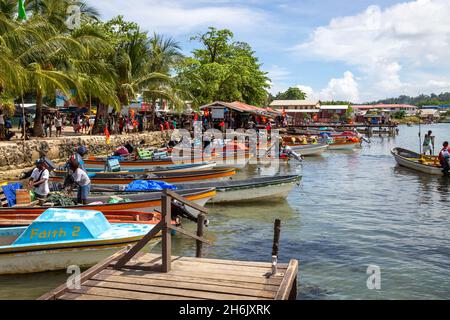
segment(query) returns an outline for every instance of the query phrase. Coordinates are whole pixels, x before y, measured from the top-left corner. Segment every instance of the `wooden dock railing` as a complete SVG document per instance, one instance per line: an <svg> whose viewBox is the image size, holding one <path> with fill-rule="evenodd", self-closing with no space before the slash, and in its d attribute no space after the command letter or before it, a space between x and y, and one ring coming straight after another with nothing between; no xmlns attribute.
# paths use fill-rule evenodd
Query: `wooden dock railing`
<svg viewBox="0 0 450 320"><path fill-rule="evenodd" d="M159 232L162 232L162 266L161 271L166 273L171 270L171 230L192 238L196 240L196 258L202 258L202 247L204 242L210 246L211 242L203 237L203 233L205 222L205 214L207 214L207 209L197 204L182 197L173 191L165 190L162 195L161 212L162 217L160 222L145 236L137 243L124 255L118 260L114 267L116 269L124 268L129 261L142 249L146 246L151 239L158 235ZM184 229L171 225L172 200L175 200L195 210L199 211L197 226L197 235L192 234Z"/></svg>

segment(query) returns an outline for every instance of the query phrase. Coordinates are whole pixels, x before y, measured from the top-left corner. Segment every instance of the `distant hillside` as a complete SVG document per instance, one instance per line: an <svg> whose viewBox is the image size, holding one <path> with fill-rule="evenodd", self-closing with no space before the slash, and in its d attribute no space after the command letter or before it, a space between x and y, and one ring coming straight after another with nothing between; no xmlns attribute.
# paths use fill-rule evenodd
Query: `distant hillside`
<svg viewBox="0 0 450 320"><path fill-rule="evenodd" d="M434 94L428 95L420 95L416 97L412 97L404 95L400 96L397 98L390 98L377 101L369 103L367 104L407 104L419 106L427 105L431 105L450 104L450 92L445 92L447 93L442 93L438 95Z"/></svg>

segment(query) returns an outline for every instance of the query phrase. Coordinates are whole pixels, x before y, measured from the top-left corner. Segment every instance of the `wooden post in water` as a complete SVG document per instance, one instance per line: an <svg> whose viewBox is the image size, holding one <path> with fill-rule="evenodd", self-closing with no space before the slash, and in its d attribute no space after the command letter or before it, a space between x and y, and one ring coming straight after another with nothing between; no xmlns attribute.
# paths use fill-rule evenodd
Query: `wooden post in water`
<svg viewBox="0 0 450 320"><path fill-rule="evenodd" d="M204 232L205 216L202 212L198 215L197 222L197 236L199 237L203 237ZM197 258L201 258L202 256L202 251L203 245L202 241L196 240L196 256Z"/></svg>
<svg viewBox="0 0 450 320"><path fill-rule="evenodd" d="M281 221L278 219L276 219L274 225L274 236L273 243L272 256L278 256L279 250L279 245L281 226Z"/></svg>
<svg viewBox="0 0 450 320"><path fill-rule="evenodd" d="M162 230L162 272L168 273L171 269L171 228L170 230L171 222L171 211L172 197L165 192L163 192L161 205L163 225Z"/></svg>

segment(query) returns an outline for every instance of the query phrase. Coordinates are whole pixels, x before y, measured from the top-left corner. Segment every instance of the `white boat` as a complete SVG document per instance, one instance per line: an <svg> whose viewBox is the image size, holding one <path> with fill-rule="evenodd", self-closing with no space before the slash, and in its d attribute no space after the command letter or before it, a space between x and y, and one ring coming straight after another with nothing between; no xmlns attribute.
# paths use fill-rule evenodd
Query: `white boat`
<svg viewBox="0 0 450 320"><path fill-rule="evenodd" d="M209 203L249 202L252 201L278 201L286 198L295 186L300 180L302 176L296 175L261 177L242 180L231 180L214 183L204 183L194 184L196 186L200 185L201 187L214 186L216 189L216 196L209 201ZM192 188L194 185L182 185L181 188L185 187Z"/></svg>
<svg viewBox="0 0 450 320"><path fill-rule="evenodd" d="M324 153L328 148L328 144L308 144L306 145L289 145L292 150L296 153L301 156L318 156Z"/></svg>
<svg viewBox="0 0 450 320"><path fill-rule="evenodd" d="M443 175L442 168L437 157L420 155L421 154L406 149L398 148L392 148L391 153L394 157L396 161L400 166L408 168L417 171L432 175Z"/></svg>
<svg viewBox="0 0 450 320"><path fill-rule="evenodd" d="M86 210L72 210L51 208L47 210L27 227L0 228L0 274L21 274L65 269L70 266L74 265L82 268L91 266L106 258L115 252L124 247L135 243L152 230L153 224L136 224L126 223L110 224L101 212ZM159 240L152 241L151 246L155 245Z"/></svg>
<svg viewBox="0 0 450 320"><path fill-rule="evenodd" d="M353 150L358 146L360 145L360 142L346 142L342 143L334 143L329 145L328 150Z"/></svg>

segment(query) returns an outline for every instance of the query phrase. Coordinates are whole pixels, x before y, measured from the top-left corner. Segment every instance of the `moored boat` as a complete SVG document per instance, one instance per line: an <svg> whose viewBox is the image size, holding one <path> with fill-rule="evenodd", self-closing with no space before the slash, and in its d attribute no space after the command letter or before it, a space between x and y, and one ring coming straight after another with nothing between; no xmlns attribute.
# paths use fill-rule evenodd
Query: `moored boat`
<svg viewBox="0 0 450 320"><path fill-rule="evenodd" d="M306 145L299 144L295 144L289 145L291 149L299 155L302 156L318 156L324 153L328 148L328 144L318 143L316 144L304 144Z"/></svg>
<svg viewBox="0 0 450 320"><path fill-rule="evenodd" d="M200 187L215 186L217 195L208 202L210 203L248 202L253 201L278 201L286 198L297 183L301 180L301 176L297 175L289 175L285 176L260 177L242 180L231 180L214 183L199 183L194 185ZM193 185L180 186L182 187L193 187Z"/></svg>
<svg viewBox="0 0 450 320"><path fill-rule="evenodd" d="M394 157L396 161L400 166L424 173L434 175L443 175L442 168L437 157L433 156L428 156L422 155L413 151L401 148L392 148L391 153Z"/></svg>
<svg viewBox="0 0 450 320"><path fill-rule="evenodd" d="M14 227L0 229L0 274L21 274L65 269L70 266L75 265L81 268L91 266L109 256L121 248L135 243L152 230L155 225L145 224L130 224L124 223L110 224L101 212L81 210L64 210L52 208L47 210L41 215L28 227ZM151 246L155 245L159 240L153 240Z"/></svg>
<svg viewBox="0 0 450 320"><path fill-rule="evenodd" d="M179 166L185 164L203 163L210 160L209 158L201 157L167 157L162 159L146 160L119 160L120 167L126 170L151 170L163 167L170 168L170 166ZM86 168L93 169L104 169L107 163L108 158L89 158L84 161Z"/></svg>
<svg viewBox="0 0 450 320"><path fill-rule="evenodd" d="M188 172L161 172L146 174L133 173L109 172L91 177L91 184L101 186L127 185L136 180L147 180L162 181L170 183L180 183L196 181L225 179L236 174L235 169L213 169L209 170L203 170ZM50 177L50 181L64 183L64 176L60 175Z"/></svg>
<svg viewBox="0 0 450 320"><path fill-rule="evenodd" d="M329 144L328 150L354 150L360 143L359 141L345 140L337 140L334 142Z"/></svg>
<svg viewBox="0 0 450 320"><path fill-rule="evenodd" d="M161 192L152 192L150 193L139 193L127 194L121 197L128 202L108 203L111 198L110 195L101 195L89 197L87 205L61 206L55 208L89 210L97 210L103 212L114 212L118 211L121 212L128 211L152 213L157 210L161 210ZM179 194L185 198L194 202L202 206L206 204L216 193L214 188L199 188L201 189L187 190L180 190ZM49 207L37 206L17 206L13 207L0 207L0 213L4 218L8 215L25 214L39 214L45 211Z"/></svg>
<svg viewBox="0 0 450 320"><path fill-rule="evenodd" d="M144 174L146 173L163 172L190 172L193 170L197 170L212 169L217 165L213 162L198 162L200 163L187 164L164 166L159 166L161 167L156 166L149 169L144 168L138 169L132 169L122 168L127 170L126 171L121 169L120 167L118 172L130 174L131 173L135 174L138 173ZM86 168L87 173L94 173L99 174L111 172L102 168ZM58 174L63 174L66 172L62 170L55 170L54 172Z"/></svg>

